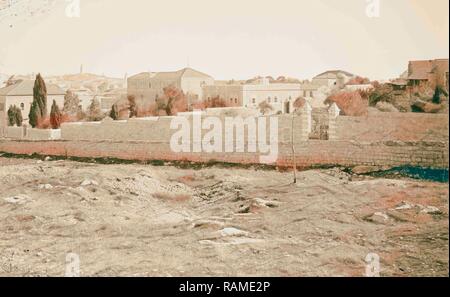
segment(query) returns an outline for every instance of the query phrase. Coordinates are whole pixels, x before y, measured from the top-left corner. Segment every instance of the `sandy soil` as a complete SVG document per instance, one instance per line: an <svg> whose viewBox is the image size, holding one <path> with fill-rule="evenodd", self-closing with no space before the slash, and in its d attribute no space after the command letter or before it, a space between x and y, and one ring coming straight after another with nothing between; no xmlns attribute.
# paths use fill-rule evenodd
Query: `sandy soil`
<svg viewBox="0 0 450 297"><path fill-rule="evenodd" d="M63 276L66 268L66 254L73 252L80 256L81 275L86 276L364 276L367 253L377 253L381 258L381 276L448 276L448 184L405 179L385 179L350 175L338 169L316 170L300 172L298 185L292 185L292 173L233 168L181 169L169 166L159 167L144 165L104 165L63 161L44 161L0 158L0 276Z"/></svg>

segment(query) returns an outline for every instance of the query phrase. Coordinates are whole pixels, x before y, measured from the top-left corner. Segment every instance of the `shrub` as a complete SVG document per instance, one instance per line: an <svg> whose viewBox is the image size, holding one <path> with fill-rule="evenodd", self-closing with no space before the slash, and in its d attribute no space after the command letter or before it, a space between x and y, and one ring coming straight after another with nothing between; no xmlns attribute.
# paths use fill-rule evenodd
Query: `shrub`
<svg viewBox="0 0 450 297"><path fill-rule="evenodd" d="M448 95L446 91L440 86L439 85L435 87L435 89L434 94L432 98L432 102L435 104L440 104L441 102L441 96L443 95L447 97Z"/></svg>
<svg viewBox="0 0 450 297"><path fill-rule="evenodd" d="M368 109L368 100L362 97L359 91L349 92L343 91L332 95L328 97L325 101L325 103L331 105L333 102L337 104L343 114L349 116L360 116L367 115Z"/></svg>
<svg viewBox="0 0 450 297"><path fill-rule="evenodd" d="M136 102L135 96L128 96L127 98L129 106L129 118L136 117L138 116L138 108Z"/></svg>
<svg viewBox="0 0 450 297"><path fill-rule="evenodd" d="M373 89L369 91L365 91L365 93L368 98L370 107L371 106L375 106L379 102L385 102L392 103L393 99L393 94L392 96L393 89L391 86L384 84L380 84L378 83L374 85L374 89Z"/></svg>
<svg viewBox="0 0 450 297"><path fill-rule="evenodd" d="M100 103L96 97L94 97L88 109L88 113L87 117L89 121L100 121L104 118L104 114L102 112L100 107Z"/></svg>
<svg viewBox="0 0 450 297"><path fill-rule="evenodd" d="M267 102L265 101L261 101L263 102L259 103L258 107L261 114L264 115L269 112L273 110L273 106L271 105Z"/></svg>
<svg viewBox="0 0 450 297"><path fill-rule="evenodd" d="M109 117L113 119L114 120L118 120L119 118L119 113L117 104L115 102L115 105L114 103L110 112Z"/></svg>
<svg viewBox="0 0 450 297"><path fill-rule="evenodd" d="M231 104L230 104L225 100L221 98L220 99L219 95L208 100L204 100L200 102L193 104L193 108L203 110L207 108L216 108L229 107L233 105Z"/></svg>
<svg viewBox="0 0 450 297"><path fill-rule="evenodd" d="M306 103L307 102L305 98L301 97L298 98L294 101L293 106L295 109L299 109L303 108Z"/></svg>
<svg viewBox="0 0 450 297"><path fill-rule="evenodd" d="M179 112L183 112L188 110L187 101L186 95L181 91L175 87L171 86L164 88L164 95L158 99L156 104L151 106L148 110L153 112L153 115L157 116L166 115L170 116L175 115Z"/></svg>
<svg viewBox="0 0 450 297"><path fill-rule="evenodd" d="M58 105L57 105L55 100L53 100L53 103L51 107L50 118L50 124L53 130L54 129L59 129L62 122L63 117Z"/></svg>
<svg viewBox="0 0 450 297"><path fill-rule="evenodd" d="M80 107L80 101L78 97L73 91L69 90L68 89L64 97L64 104L63 109L64 113L71 115L77 115L81 108Z"/></svg>
<svg viewBox="0 0 450 297"><path fill-rule="evenodd" d="M22 110L15 105L12 106L10 106L7 112L8 118L8 125L11 126L15 126L15 125L19 127L22 126L23 119L21 111Z"/></svg>

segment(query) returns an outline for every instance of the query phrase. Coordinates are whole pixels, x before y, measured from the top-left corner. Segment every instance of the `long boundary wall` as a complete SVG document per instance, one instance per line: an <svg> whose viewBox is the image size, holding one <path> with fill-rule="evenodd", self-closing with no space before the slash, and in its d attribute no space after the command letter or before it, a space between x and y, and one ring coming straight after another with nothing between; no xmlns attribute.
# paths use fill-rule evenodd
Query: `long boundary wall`
<svg viewBox="0 0 450 297"><path fill-rule="evenodd" d="M413 120L406 114L386 114L385 117L359 118L337 116L337 110L330 110L330 140L308 140L308 134L311 130L309 118L310 114L306 108L303 113L294 117L290 115L276 116L278 124L278 132L276 141L278 158L272 163L281 166L293 166L293 147L295 152L295 163L302 168L318 165L336 165L351 166L358 165L399 166L406 165L439 168L448 168L448 117L440 115L411 115ZM170 140L176 130L170 128L171 121L175 119L170 117L157 117L142 119L133 119L126 121L107 121L96 123L69 123L62 126L60 140L49 140L33 141L29 139L17 140L6 139L0 140L0 151L18 154L33 154L101 158L115 158L131 160L172 160L205 162L212 161L253 164L261 163L260 157L264 154L259 151L249 152L191 153L175 152L171 149ZM248 130L245 130L244 147L248 148L252 143L248 141ZM386 133L379 127L390 127L392 133ZM232 138L237 144L241 140L234 132ZM182 116L192 123L192 116ZM415 124L421 126L415 128L419 133L413 133ZM223 133L222 143L229 135ZM268 125L271 117L264 117ZM202 132L203 136L208 130L203 128ZM220 118L220 122L224 124L224 118ZM270 135L265 135L267 140ZM292 146L292 136L294 141Z"/></svg>

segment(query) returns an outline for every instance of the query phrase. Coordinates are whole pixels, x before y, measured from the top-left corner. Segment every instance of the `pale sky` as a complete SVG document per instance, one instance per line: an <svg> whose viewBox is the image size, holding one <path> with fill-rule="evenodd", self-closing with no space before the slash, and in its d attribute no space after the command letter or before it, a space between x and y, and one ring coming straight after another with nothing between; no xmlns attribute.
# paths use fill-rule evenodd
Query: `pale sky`
<svg viewBox="0 0 450 297"><path fill-rule="evenodd" d="M380 14L378 18L370 18L365 14L368 0L81 0L81 18L68 18L64 10L68 3L63 0L38 0L44 2L57 1L56 5L39 13L8 15L0 19L0 73L21 74L41 72L45 75L56 74L77 73L82 63L86 72L122 77L144 71L168 71L180 69L189 65L218 79L244 79L258 75L289 76L307 80L319 73L329 69L341 69L374 79L387 79L396 77L407 68L408 60L421 59L448 58L449 44L449 0L380 0Z"/></svg>

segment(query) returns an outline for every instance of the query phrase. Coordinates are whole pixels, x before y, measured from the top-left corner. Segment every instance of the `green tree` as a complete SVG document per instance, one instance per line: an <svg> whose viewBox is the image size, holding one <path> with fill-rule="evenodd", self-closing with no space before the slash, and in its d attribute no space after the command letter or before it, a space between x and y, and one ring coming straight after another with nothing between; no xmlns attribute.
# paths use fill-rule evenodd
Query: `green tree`
<svg viewBox="0 0 450 297"><path fill-rule="evenodd" d="M110 117L114 120L118 120L119 118L119 112L117 104L113 104L112 108L110 112L109 117Z"/></svg>
<svg viewBox="0 0 450 297"><path fill-rule="evenodd" d="M33 100L29 115L29 122L33 128L37 127L42 120L47 116L47 91L45 82L40 74L37 74L33 89Z"/></svg>
<svg viewBox="0 0 450 297"><path fill-rule="evenodd" d="M138 116L137 107L135 96L131 95L132 96L128 96L127 99L129 103L129 118L137 117Z"/></svg>
<svg viewBox="0 0 450 297"><path fill-rule="evenodd" d="M16 110L15 115L15 122L18 127L22 126L23 118L21 109L19 107L15 107Z"/></svg>
<svg viewBox="0 0 450 297"><path fill-rule="evenodd" d="M11 126L15 126L15 125L19 127L22 126L23 119L21 111L22 110L15 105L14 106L10 106L7 113L8 117L8 125Z"/></svg>
<svg viewBox="0 0 450 297"><path fill-rule="evenodd" d="M100 103L98 99L95 97L94 97L88 109L88 120L91 121L101 121L104 117L103 113L101 111Z"/></svg>
<svg viewBox="0 0 450 297"><path fill-rule="evenodd" d="M76 95L73 91L69 90L68 89L64 97L64 103L63 110L66 114L73 115L77 115L80 109L80 101L78 95Z"/></svg>
<svg viewBox="0 0 450 297"><path fill-rule="evenodd" d="M435 104L440 104L441 102L441 96L443 95L447 97L448 95L446 91L440 86L439 85L435 87L435 91L433 96L432 98L432 102Z"/></svg>
<svg viewBox="0 0 450 297"><path fill-rule="evenodd" d="M14 126L15 122L15 106L13 106L11 105L8 110L7 112L8 118L8 126Z"/></svg>
<svg viewBox="0 0 450 297"><path fill-rule="evenodd" d="M53 103L51 107L50 118L50 122L52 129L59 129L62 121L62 114L60 110L58 105L57 105L55 100L53 100Z"/></svg>

